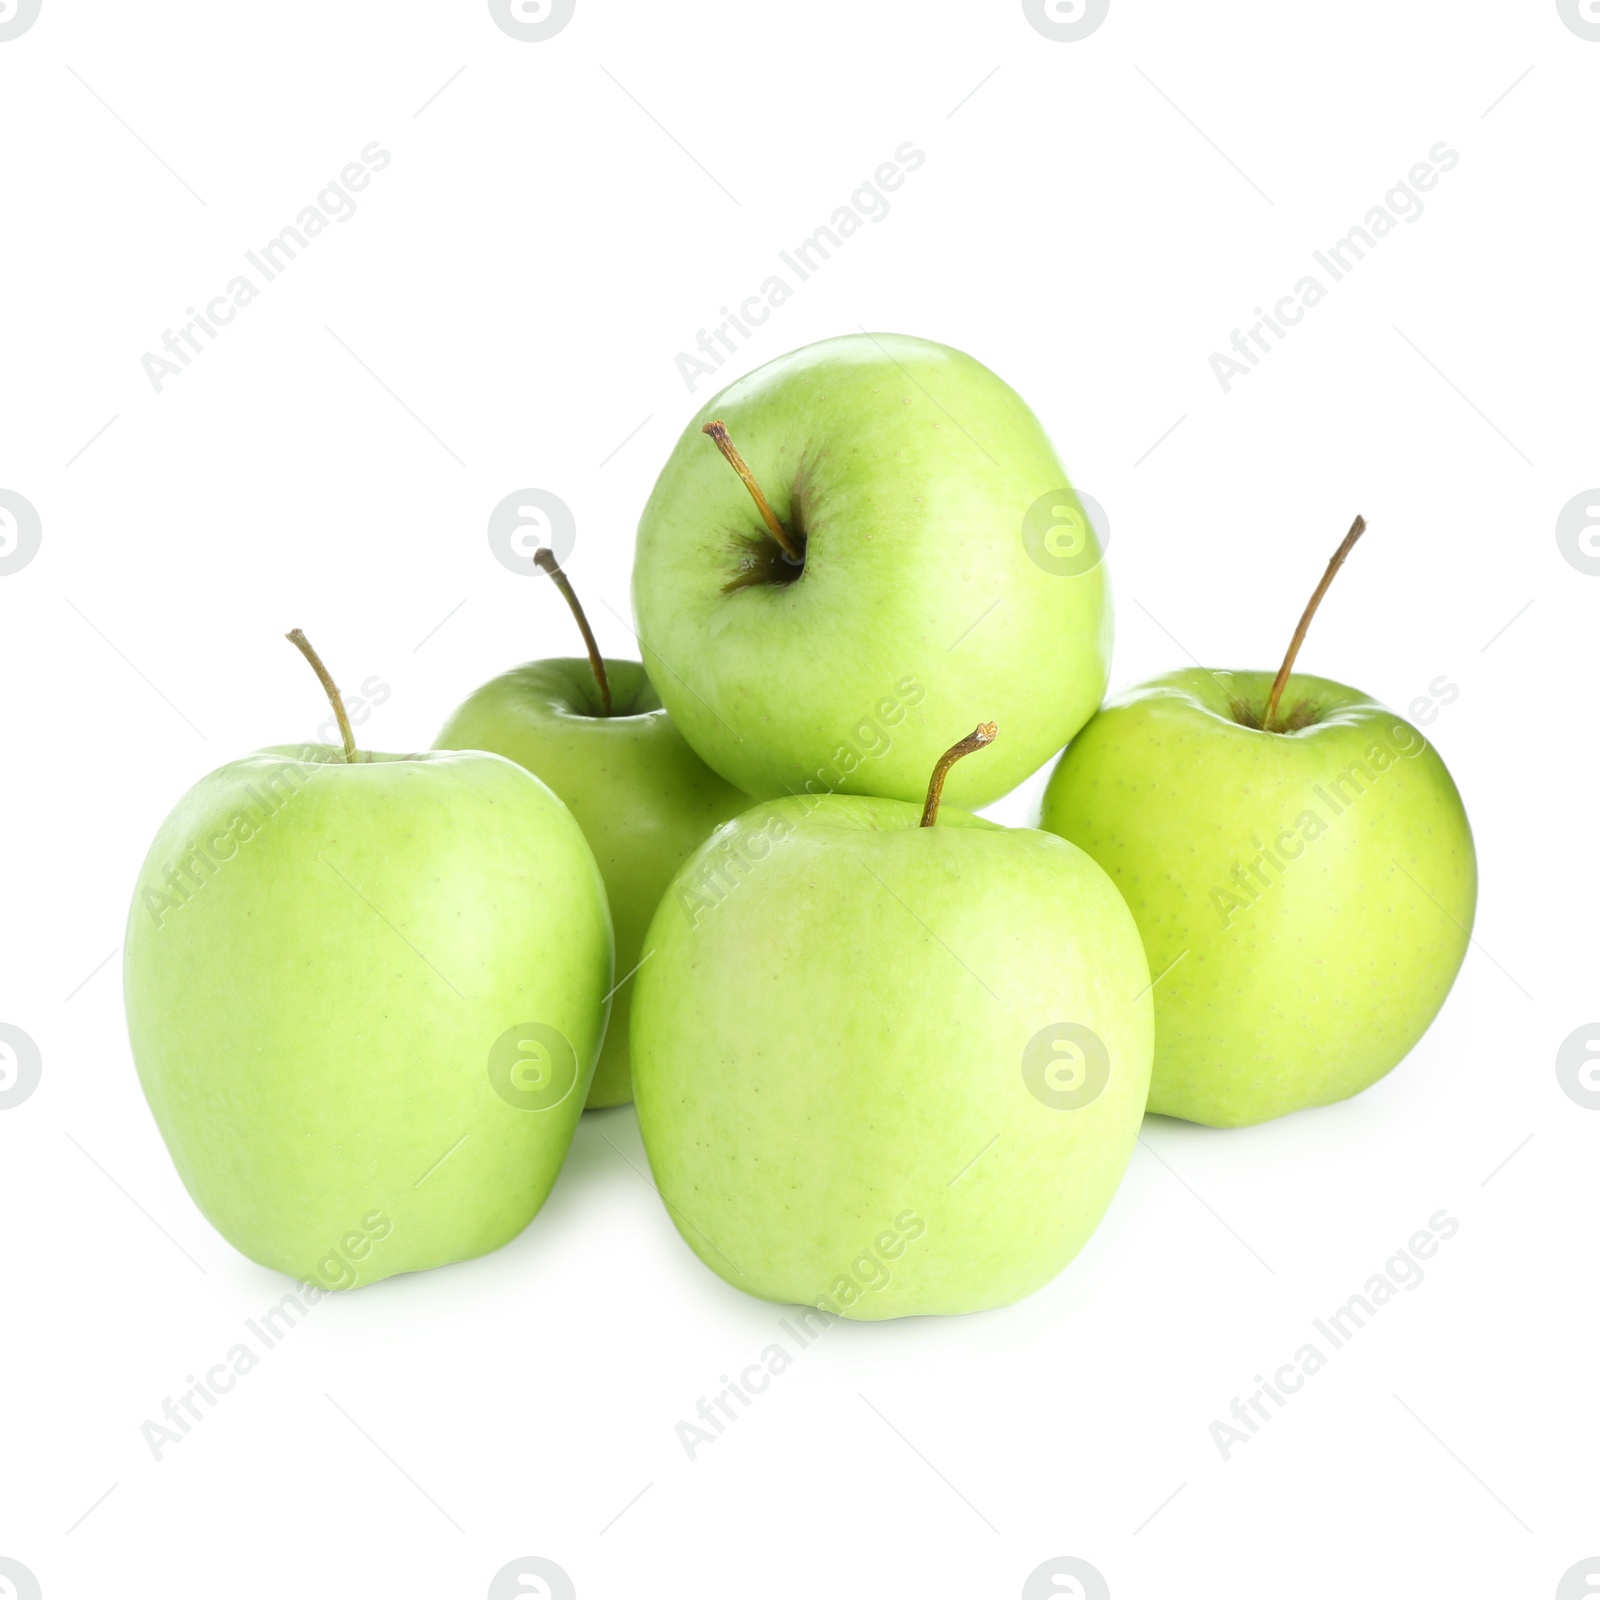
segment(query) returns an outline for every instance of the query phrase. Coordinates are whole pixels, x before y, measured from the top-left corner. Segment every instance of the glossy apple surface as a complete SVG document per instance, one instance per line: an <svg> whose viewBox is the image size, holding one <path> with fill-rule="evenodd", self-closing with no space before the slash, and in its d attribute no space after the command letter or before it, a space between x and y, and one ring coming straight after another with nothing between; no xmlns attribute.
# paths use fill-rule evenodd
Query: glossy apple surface
<svg viewBox="0 0 1600 1600"><path fill-rule="evenodd" d="M999 798L1055 754L1100 704L1108 669L1112 621L1105 566L1064 468L1035 416L1012 388L969 355L922 339L886 334L833 338L775 360L722 391L692 419L657 481L640 523L632 593L646 665L680 731L705 761L739 789L764 800L798 792L860 793L917 801L952 729L993 717L1007 734L983 762L964 763L951 774L948 801L971 808ZM782 524L805 545L803 566L786 562L740 479L701 430L711 420L723 421Z"/></svg>
<svg viewBox="0 0 1600 1600"><path fill-rule="evenodd" d="M658 1187L683 1238L712 1270L749 1294L862 1319L978 1310L1011 1302L1049 1282L1083 1246L1109 1204L1133 1147L1147 1092L1153 1024L1145 959L1130 915L1108 879L1083 852L1035 830L1007 830L946 806L934 827L919 828L917 806L855 796L766 802L723 828L682 869L654 917L633 1010L636 1113Z"/></svg>
<svg viewBox="0 0 1600 1600"><path fill-rule="evenodd" d="M615 931L617 975L620 981L587 1104L596 1108L626 1103L631 1097L629 1046L630 975L638 965L649 921L674 873L715 828L753 803L700 762L679 734L639 662L606 661L613 711L606 717L591 667L586 659L553 659L522 665L481 687L452 715L436 741L436 748L479 749L502 754L542 779L570 807L594 853L605 884Z"/></svg>
<svg viewBox="0 0 1600 1600"><path fill-rule="evenodd" d="M512 1239L537 1212L564 1161L598 1052L612 970L611 930L600 875L576 821L549 789L511 762L490 754L365 755L351 765L331 746L265 750L202 778L163 823L138 878L125 941L125 999L134 1059L155 1119L189 1193L216 1228L250 1259L325 1288L343 1288L484 1253Z"/></svg>
<svg viewBox="0 0 1600 1600"><path fill-rule="evenodd" d="M1156 1047L1150 1110L1217 1126L1252 1123L1355 1095L1390 1071L1416 1044L1442 1005L1464 958L1473 921L1477 881L1473 839L1461 798L1442 759L1417 729L1358 691L1326 679L1296 673L1288 681L1274 733L1259 728L1272 673L1189 670L1161 677L1113 699L1063 754L1042 800L1040 825L1086 849L1117 884L1140 927L1155 981Z"/></svg>

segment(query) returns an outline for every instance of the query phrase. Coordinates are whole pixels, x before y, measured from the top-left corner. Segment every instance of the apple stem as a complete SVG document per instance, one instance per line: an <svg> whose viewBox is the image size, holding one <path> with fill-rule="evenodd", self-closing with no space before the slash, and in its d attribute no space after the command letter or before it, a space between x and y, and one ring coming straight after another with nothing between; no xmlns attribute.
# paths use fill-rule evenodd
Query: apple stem
<svg viewBox="0 0 1600 1600"><path fill-rule="evenodd" d="M581 632L588 654L590 664L601 694L604 716L609 717L613 714L613 704L604 663L594 636L574 589L553 553L548 548L542 547L533 556L536 565L550 577L566 601Z"/></svg>
<svg viewBox="0 0 1600 1600"><path fill-rule="evenodd" d="M1333 556L1302 615L1271 689L1262 723L1262 731L1271 732L1276 711L1298 653L1303 643L1314 615L1340 567L1366 528L1364 517L1358 515Z"/></svg>
<svg viewBox="0 0 1600 1600"><path fill-rule="evenodd" d="M333 709L342 737L346 762L355 763L359 760L356 743L340 692L317 652L302 631L297 627L284 636L297 647L310 664L317 676Z"/></svg>
<svg viewBox="0 0 1600 1600"><path fill-rule="evenodd" d="M941 801L943 788L948 772L957 761L993 742L997 734L997 726L993 721L977 725L973 732L952 746L941 756L932 773L919 826L926 828L934 826Z"/></svg>
<svg viewBox="0 0 1600 1600"><path fill-rule="evenodd" d="M786 558L794 565L803 563L803 556L778 518L744 459L733 443L724 424L718 419L703 426L702 432L709 436L738 475L749 492L769 531Z"/></svg>

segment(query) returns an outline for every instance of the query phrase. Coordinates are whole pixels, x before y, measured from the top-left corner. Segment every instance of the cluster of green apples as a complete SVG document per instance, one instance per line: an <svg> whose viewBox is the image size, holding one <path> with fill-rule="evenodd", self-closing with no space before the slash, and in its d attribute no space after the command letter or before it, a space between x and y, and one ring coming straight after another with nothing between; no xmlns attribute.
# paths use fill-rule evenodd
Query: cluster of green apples
<svg viewBox="0 0 1600 1600"><path fill-rule="evenodd" d="M1038 1289L1081 1249L1112 1201L1146 1109L1218 1126L1246 1124L1354 1095L1397 1065L1437 1014L1465 953L1477 893L1472 833L1447 768L1415 728L1354 689L1291 671L1313 611L1362 527L1359 520L1329 565L1277 674L1185 669L1105 704L1112 618L1103 552L1042 426L1015 392L971 357L922 339L867 335L830 340L778 359L723 391L686 428L642 513L633 580L643 662L603 660L566 576L548 550L535 557L571 604L588 656L524 664L476 691L423 754L359 752L330 675L296 632L339 717L343 745L268 749L212 773L181 799L138 877L126 944L126 1002L133 1053L149 1103L186 1187L220 1232L252 1259L323 1287L351 1286L492 1251L526 1227L554 1183L582 1111L633 1100L658 1190L685 1240L713 1271L748 1293L867 1319L998 1307ZM1036 828L1004 828L973 815L1059 754Z"/></svg>

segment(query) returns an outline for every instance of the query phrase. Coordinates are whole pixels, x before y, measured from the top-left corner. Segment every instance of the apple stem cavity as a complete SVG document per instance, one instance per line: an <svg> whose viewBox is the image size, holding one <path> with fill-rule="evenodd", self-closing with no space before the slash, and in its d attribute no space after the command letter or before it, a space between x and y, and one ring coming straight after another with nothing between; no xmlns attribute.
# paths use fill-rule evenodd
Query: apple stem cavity
<svg viewBox="0 0 1600 1600"><path fill-rule="evenodd" d="M750 469L731 439L725 425L718 419L704 425L701 431L711 438L747 488L768 530L787 560L794 565L803 565L803 554L778 518Z"/></svg>
<svg viewBox="0 0 1600 1600"><path fill-rule="evenodd" d="M284 636L298 648L314 670L333 709L342 737L346 763L357 763L359 758L353 733L340 692L317 652L302 631L296 627Z"/></svg>
<svg viewBox="0 0 1600 1600"><path fill-rule="evenodd" d="M928 829L935 825L947 774L957 761L993 742L997 735L997 725L993 721L979 724L970 734L952 746L941 756L932 773L919 826Z"/></svg>
<svg viewBox="0 0 1600 1600"><path fill-rule="evenodd" d="M1270 692L1261 726L1263 732L1272 732L1275 715L1294 663L1316 612L1335 575L1366 528L1364 517L1357 515L1345 537L1331 559L1300 619Z"/></svg>
<svg viewBox="0 0 1600 1600"><path fill-rule="evenodd" d="M535 564L550 577L566 601L581 632L587 651L590 664L600 692L605 718L613 715L613 704L605 667L594 635L575 591L552 551L542 546L533 557Z"/></svg>

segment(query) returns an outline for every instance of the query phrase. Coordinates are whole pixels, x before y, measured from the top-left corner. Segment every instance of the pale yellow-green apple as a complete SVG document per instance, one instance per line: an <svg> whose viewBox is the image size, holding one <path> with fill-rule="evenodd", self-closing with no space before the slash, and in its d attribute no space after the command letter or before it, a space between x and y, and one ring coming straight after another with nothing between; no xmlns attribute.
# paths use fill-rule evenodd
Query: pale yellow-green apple
<svg viewBox="0 0 1600 1600"><path fill-rule="evenodd" d="M656 1184L684 1240L714 1272L747 1293L859 1319L974 1311L1007 1304L1043 1286L1073 1258L1099 1223L1122 1176L1144 1111L1153 1042L1149 974L1134 922L1108 878L1083 852L1044 832L1005 829L938 802L948 763L994 736L990 723L950 750L937 767L925 807L869 796L800 796L763 803L718 831L680 871L652 921L633 1009L635 1108Z"/></svg>
<svg viewBox="0 0 1600 1600"><path fill-rule="evenodd" d="M1155 979L1156 1049L1149 1110L1216 1126L1248 1124L1355 1095L1392 1070L1417 1043L1441 1007L1464 958L1474 917L1477 880L1473 839L1461 798L1441 757L1414 726L1356 689L1291 670L1310 617L1364 524L1358 518L1307 607L1279 673L1182 669L1116 696L1079 734L1057 764L1042 800L1040 825L1081 846L1111 875L1137 920Z"/></svg>
<svg viewBox="0 0 1600 1600"><path fill-rule="evenodd" d="M436 748L487 750L508 757L547 783L572 811L595 855L606 887L615 932L618 987L587 1103L592 1109L613 1106L630 1100L628 977L637 967L650 920L673 874L714 829L754 803L703 764L679 734L640 663L602 659L578 598L550 550L540 550L534 558L559 586L583 634L589 659L553 659L523 664L482 686L455 711L434 743Z"/></svg>
<svg viewBox="0 0 1600 1600"><path fill-rule="evenodd" d="M600 873L575 819L544 784L502 756L477 752L392 755L358 752L332 682L312 659L332 696L345 745L271 748L213 771L184 796L159 830L138 878L125 939L125 1002L135 1063L157 1124L189 1193L219 1232L250 1259L326 1289L345 1288L478 1255L501 1246L525 1227L550 1191L569 1146L598 1053L612 973L612 936Z"/></svg>
<svg viewBox="0 0 1600 1600"><path fill-rule="evenodd" d="M960 767L950 776L951 803L972 808L998 799L1054 755L1100 704L1107 678L1112 618L1102 549L1050 441L1023 399L981 363L945 345L894 334L859 334L827 340L776 359L721 391L691 420L660 475L641 518L632 589L645 666L685 739L732 785L763 800L806 791L869 794L915 802L952 729L992 716L1008 734L989 760Z"/></svg>

